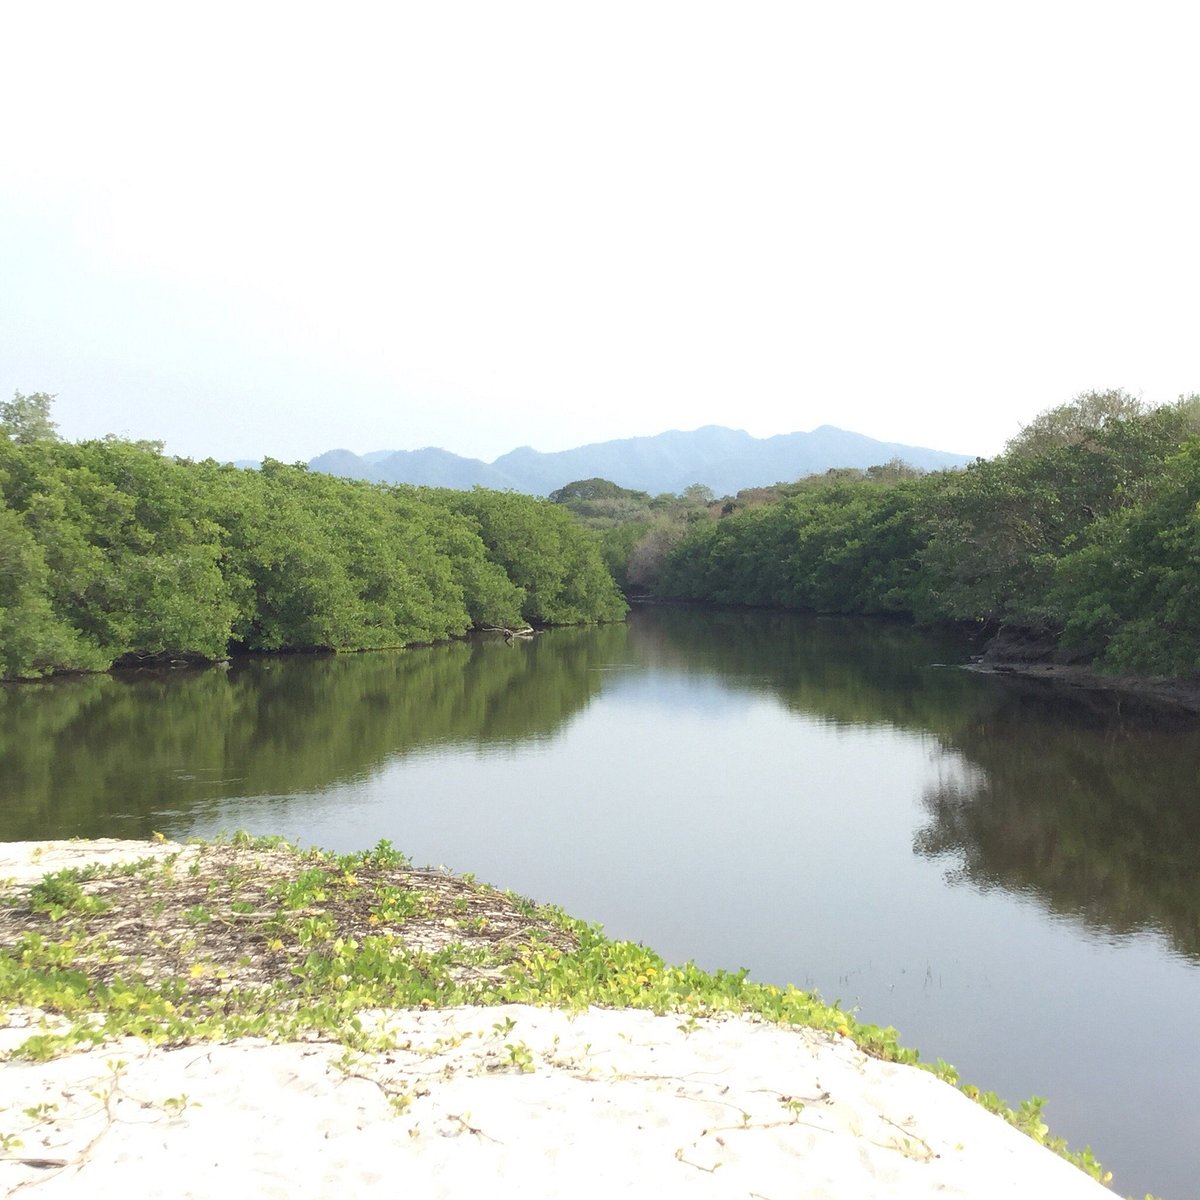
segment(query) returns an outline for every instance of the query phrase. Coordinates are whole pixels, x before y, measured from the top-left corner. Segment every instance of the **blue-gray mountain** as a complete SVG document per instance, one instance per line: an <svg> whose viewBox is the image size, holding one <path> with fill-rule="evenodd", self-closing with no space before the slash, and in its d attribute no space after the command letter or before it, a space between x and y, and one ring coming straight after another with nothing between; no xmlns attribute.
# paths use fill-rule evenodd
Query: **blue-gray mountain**
<svg viewBox="0 0 1200 1200"><path fill-rule="evenodd" d="M570 481L598 477L653 494L677 493L694 483L706 484L718 495L733 494L744 488L770 485L839 467L867 467L898 458L921 469L934 470L965 465L973 456L877 440L825 424L810 432L798 432L759 439L743 431L717 426L598 443L547 454L523 446L487 463L434 448L411 451L377 451L361 456L343 449L329 451L311 460L311 469L349 478L465 489L479 485L545 496Z"/></svg>

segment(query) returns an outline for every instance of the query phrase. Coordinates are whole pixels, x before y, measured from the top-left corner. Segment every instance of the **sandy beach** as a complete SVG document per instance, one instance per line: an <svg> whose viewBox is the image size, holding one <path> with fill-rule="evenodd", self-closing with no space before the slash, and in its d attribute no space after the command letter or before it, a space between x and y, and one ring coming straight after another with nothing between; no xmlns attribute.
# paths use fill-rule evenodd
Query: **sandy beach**
<svg viewBox="0 0 1200 1200"><path fill-rule="evenodd" d="M1051 1197L1083 1200L1113 1193L927 1072L869 1058L847 1038L738 1016L698 1019L638 1010L590 1008L577 1014L529 1005L365 1012L366 1029L386 1037L387 1050L351 1051L325 1040L277 1044L254 1040L160 1048L129 1038L41 1063L8 1056L45 1017L17 1008L4 1015L0 1046L7 1059L0 1074L0 1185L6 1194L177 1197L393 1196L454 1197L482 1190L490 1197L632 1194L767 1198ZM88 853L83 843L42 846L0 846L0 879L28 880ZM146 855L146 844L103 843L93 853Z"/></svg>

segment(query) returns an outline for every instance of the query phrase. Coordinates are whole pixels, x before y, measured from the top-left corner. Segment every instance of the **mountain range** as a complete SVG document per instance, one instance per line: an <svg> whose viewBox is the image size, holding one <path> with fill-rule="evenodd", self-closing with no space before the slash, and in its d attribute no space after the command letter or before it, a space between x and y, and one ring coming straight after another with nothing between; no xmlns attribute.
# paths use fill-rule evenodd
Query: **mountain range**
<svg viewBox="0 0 1200 1200"><path fill-rule="evenodd" d="M361 456L345 449L330 450L311 460L310 469L354 479L467 489L477 485L544 496L572 481L598 477L653 494L678 493L694 483L706 484L717 495L731 495L745 488L766 486L839 467L864 468L898 458L915 467L930 470L959 467L973 460L972 456L878 440L829 425L806 431L759 439L741 430L709 425L693 431L670 431L654 436L613 440L545 454L525 445L487 463L433 447L412 451L375 451Z"/></svg>

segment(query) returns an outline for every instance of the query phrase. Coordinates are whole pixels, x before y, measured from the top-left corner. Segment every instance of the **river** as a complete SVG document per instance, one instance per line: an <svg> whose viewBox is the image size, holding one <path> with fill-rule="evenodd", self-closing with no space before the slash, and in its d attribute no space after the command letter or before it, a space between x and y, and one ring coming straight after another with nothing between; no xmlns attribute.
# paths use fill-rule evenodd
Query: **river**
<svg viewBox="0 0 1200 1200"><path fill-rule="evenodd" d="M1200 869L1200 728L962 669L973 648L963 639L868 621L662 608L635 610L626 625L556 630L511 646L494 637L395 653L243 659L227 670L95 677L0 688L0 839L165 834L176 839L244 828L348 852L388 839L419 863L444 864L603 924L610 935L646 942L671 960L748 970L756 980L809 987L901 1032L903 1041L1012 1101L1043 1094L1052 1131L1093 1150L1114 1174L1114 1192L1187 1200L1200 1177Z"/></svg>

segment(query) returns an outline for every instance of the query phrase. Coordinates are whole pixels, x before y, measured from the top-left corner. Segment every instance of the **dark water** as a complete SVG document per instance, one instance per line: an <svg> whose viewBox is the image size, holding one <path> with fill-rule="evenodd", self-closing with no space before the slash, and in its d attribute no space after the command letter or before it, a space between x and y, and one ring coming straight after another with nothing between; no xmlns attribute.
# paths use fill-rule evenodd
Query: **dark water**
<svg viewBox="0 0 1200 1200"><path fill-rule="evenodd" d="M419 862L442 863L603 923L610 934L644 941L671 959L749 969L756 979L811 987L901 1031L904 1040L1012 1101L1044 1094L1053 1131L1092 1148L1113 1173L1116 1195L1196 1196L1200 1148L1200 733L956 669L971 647L895 626L793 616L643 610L625 626L551 632L529 643L472 642L390 654L253 660L224 670L165 677L100 678L0 689L0 839L164 833L176 837L245 828L347 851L387 838Z"/></svg>

